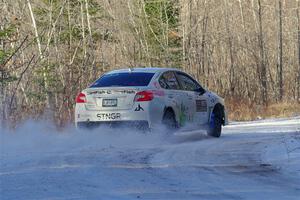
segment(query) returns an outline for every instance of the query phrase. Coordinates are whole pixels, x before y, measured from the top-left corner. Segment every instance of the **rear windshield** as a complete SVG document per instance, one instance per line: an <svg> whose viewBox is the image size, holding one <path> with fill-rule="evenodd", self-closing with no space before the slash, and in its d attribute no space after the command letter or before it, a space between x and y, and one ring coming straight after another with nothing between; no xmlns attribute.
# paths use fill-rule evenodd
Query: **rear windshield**
<svg viewBox="0 0 300 200"><path fill-rule="evenodd" d="M147 73L133 72L129 72L127 73L118 73L108 74L104 75L101 77L95 82L90 86L91 88L98 87L116 87L121 86L119 87L126 86L147 86L151 80L154 74L155 73Z"/></svg>

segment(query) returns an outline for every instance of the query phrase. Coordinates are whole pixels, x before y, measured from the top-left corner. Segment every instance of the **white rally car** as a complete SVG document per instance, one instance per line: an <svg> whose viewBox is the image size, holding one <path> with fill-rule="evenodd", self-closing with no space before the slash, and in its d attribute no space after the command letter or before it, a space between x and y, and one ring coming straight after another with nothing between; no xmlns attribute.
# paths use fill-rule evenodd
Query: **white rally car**
<svg viewBox="0 0 300 200"><path fill-rule="evenodd" d="M75 121L77 127L97 127L103 125L114 126L125 125L131 127L137 127L150 129L155 129L164 125L168 130L181 129L206 129L209 135L216 137L220 137L222 125L227 125L227 116L223 99L212 92L205 89L195 80L187 74L177 69L163 68L133 68L127 69L115 70L104 74L89 87L83 90L76 98Z"/></svg>

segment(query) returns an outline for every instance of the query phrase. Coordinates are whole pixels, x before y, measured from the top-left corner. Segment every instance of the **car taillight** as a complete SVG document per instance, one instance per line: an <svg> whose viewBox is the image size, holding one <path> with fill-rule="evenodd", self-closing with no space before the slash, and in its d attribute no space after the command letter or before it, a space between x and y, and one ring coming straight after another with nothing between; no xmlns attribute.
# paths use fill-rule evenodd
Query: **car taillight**
<svg viewBox="0 0 300 200"><path fill-rule="evenodd" d="M136 93L136 95L134 101L151 101L154 97L153 92L151 91L143 91Z"/></svg>
<svg viewBox="0 0 300 200"><path fill-rule="evenodd" d="M86 95L82 93L80 93L76 98L76 103L86 103Z"/></svg>

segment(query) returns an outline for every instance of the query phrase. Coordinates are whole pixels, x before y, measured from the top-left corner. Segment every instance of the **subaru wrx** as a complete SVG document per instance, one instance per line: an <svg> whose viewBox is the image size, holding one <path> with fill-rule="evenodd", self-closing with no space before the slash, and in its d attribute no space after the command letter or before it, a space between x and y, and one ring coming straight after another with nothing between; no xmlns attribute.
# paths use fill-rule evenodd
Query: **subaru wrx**
<svg viewBox="0 0 300 200"><path fill-rule="evenodd" d="M223 99L214 93L204 88L191 76L184 72L178 69L164 68L131 68L125 69L115 70L104 74L76 97L75 118L75 123L77 127L82 128L97 127L102 125L111 126L117 126L124 125L128 127L138 127L144 129L151 130L163 126L169 130L182 129L206 129L208 134L215 137L220 137L222 126L227 124L227 115Z"/></svg>

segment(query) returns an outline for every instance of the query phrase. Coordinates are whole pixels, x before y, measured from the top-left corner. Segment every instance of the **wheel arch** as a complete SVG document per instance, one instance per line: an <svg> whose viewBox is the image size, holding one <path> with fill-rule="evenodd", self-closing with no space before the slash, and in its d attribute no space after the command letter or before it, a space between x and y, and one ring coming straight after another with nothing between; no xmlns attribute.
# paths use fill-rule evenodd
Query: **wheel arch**
<svg viewBox="0 0 300 200"><path fill-rule="evenodd" d="M171 107L173 106L167 106L167 104L164 108L163 115L162 114L162 119L161 119L162 121L164 117L166 112L169 111L173 112L174 115L177 122L178 124L179 120L178 115L176 112L176 108Z"/></svg>
<svg viewBox="0 0 300 200"><path fill-rule="evenodd" d="M173 112L173 113L175 116L176 119L176 114L174 110L171 106L165 106L164 109L163 114L163 118L165 114L167 111Z"/></svg>

